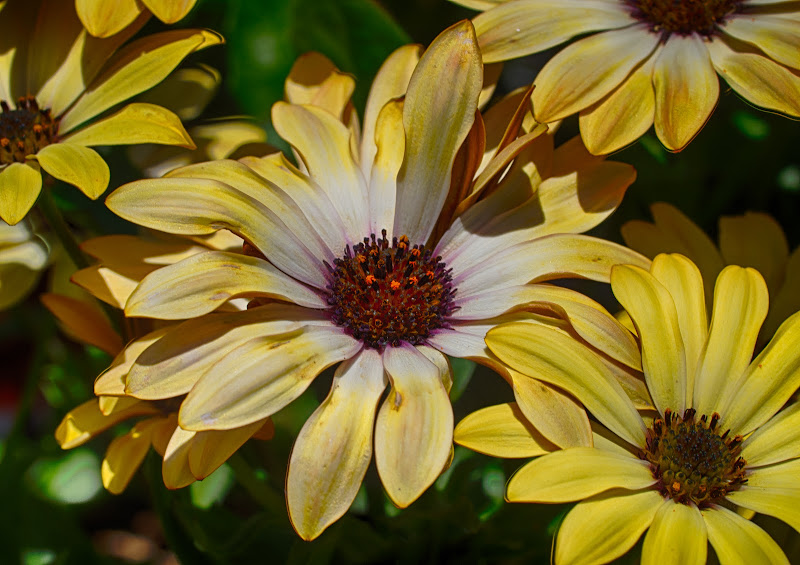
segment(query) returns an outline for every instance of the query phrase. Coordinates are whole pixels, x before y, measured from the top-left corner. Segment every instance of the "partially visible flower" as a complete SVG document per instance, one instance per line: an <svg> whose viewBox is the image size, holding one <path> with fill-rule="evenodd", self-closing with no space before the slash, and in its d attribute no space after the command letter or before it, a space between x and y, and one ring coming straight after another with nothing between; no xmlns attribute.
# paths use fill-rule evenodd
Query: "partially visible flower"
<svg viewBox="0 0 800 565"><path fill-rule="evenodd" d="M4 310L12 306L21 300L33 289L49 259L49 249L44 240L35 233L29 222L24 222L11 226L0 220L0 310Z"/></svg>
<svg viewBox="0 0 800 565"><path fill-rule="evenodd" d="M581 134L588 149L595 154L606 154L632 143L654 124L657 136L667 148L675 152L684 148L707 122L718 100L720 74L732 89L754 105L795 117L800 116L800 15L797 3L773 0L451 0L465 6L485 11L473 19L485 63L503 61L546 50L577 36L587 35L557 53L536 76L533 97L536 119L545 124L579 112Z"/></svg>
<svg viewBox="0 0 800 565"><path fill-rule="evenodd" d="M185 17L194 6L196 0L75 0L75 9L83 25L91 35L101 38L106 38L122 31L143 13L150 12L164 23L169 24L175 23Z"/></svg>
<svg viewBox="0 0 800 565"><path fill-rule="evenodd" d="M558 503L580 501L564 518L556 538L555 564L604 564L626 553L646 531L642 551L642 563L705 564L708 541L723 565L738 563L789 563L779 545L763 530L739 514L760 512L775 517L800 531L800 490L796 488L800 455L800 402L786 405L800 384L800 312L786 320L767 347L751 362L755 341L767 312L768 292L763 278L753 269L728 265L717 278L710 327L707 320L702 278L696 266L682 255L657 255L649 271L630 265L614 266L610 277L613 292L633 320L640 338L643 373L655 409L641 414L617 380L618 369L560 329L527 323L506 324L488 332L487 346L504 362L524 374L534 375L573 394L601 424L593 425L594 446L553 450L528 431L524 419L511 407L495 407L472 415L459 425L468 441L495 455L547 453L524 466L508 482L506 499L513 502ZM499 442L505 438L514 440L510 446Z"/></svg>
<svg viewBox="0 0 800 565"><path fill-rule="evenodd" d="M177 169L163 178L132 183L119 188L106 201L111 210L136 223L179 234L208 234L227 228L246 240L247 255L205 252L154 272L142 281L125 305L128 316L166 319L193 317L142 353L128 375L126 392L141 399L187 396L179 412L180 426L188 430L221 430L244 426L275 413L302 394L322 370L339 362L329 396L306 422L293 447L287 478L287 502L292 523L303 539L314 539L349 509L374 454L378 473L392 502L406 508L430 486L449 461L454 417L448 394L453 376L446 355L471 358L495 367L499 365L482 341L487 330L533 303L570 318L576 332L607 344L609 335L618 336L616 359L637 366L639 359L634 339L597 304L574 291L539 283L568 275L607 281L611 264L630 261L647 267L649 260L620 246L581 234L612 214L635 175L632 167L590 156L577 138L556 149L542 126L528 119L529 99L524 91L497 115L509 117L499 123L476 112L483 87L482 67L472 25L462 21L439 35L421 56L418 46L404 46L389 56L373 82L362 123L350 103L355 81L315 54L299 60L286 83L287 102L272 108L273 126L295 151L298 168L281 154L202 163ZM518 380L505 370L521 399L553 441L571 446L590 441L588 421L581 407L567 395L527 377ZM247 311L228 315L211 312L235 296L254 299Z"/></svg>
<svg viewBox="0 0 800 565"><path fill-rule="evenodd" d="M42 186L41 168L54 177L77 187L92 199L106 191L110 175L107 163L89 146L153 143L194 147L179 118L163 107L146 103L131 103L112 115L86 124L107 110L160 82L190 53L221 42L221 36L206 30L175 30L143 37L118 50L142 25L147 17L140 17L121 32L107 39L92 38L82 27L70 3L10 0L4 8L0 20L0 36L3 40L0 50L0 218L11 224L19 222L35 203Z"/></svg>
<svg viewBox="0 0 800 565"><path fill-rule="evenodd" d="M163 457L162 473L166 487L180 488L209 475L250 438L269 439L273 432L272 422L266 418L245 426L221 432L187 432L177 426L177 413L182 397L150 402L128 396L125 392L125 378L138 354L166 334L170 325L156 321L139 320L129 326L138 337L123 350L123 341L104 314L92 301L49 293L42 296L43 303L59 320L67 334L80 342L98 347L115 357L109 369L96 379L94 390L97 397L68 412L54 434L63 450L77 447L113 426L136 419L131 429L111 442L102 461L101 475L105 488L114 493L123 492L151 446ZM83 247L88 254L101 258L100 263L75 274L73 278L100 300L120 307L141 278L159 267L210 248L176 238L164 241L146 240L132 236L107 236L84 242ZM216 241L211 244L223 243L226 248L237 239L229 233L224 242Z"/></svg>
<svg viewBox="0 0 800 565"><path fill-rule="evenodd" d="M653 223L633 219L622 226L621 233L627 245L651 258L660 253L681 253L693 261L700 269L706 291L706 305L711 306L714 282L725 265L736 265L755 268L764 277L771 297L768 315L760 331L759 345L765 344L774 334L780 324L800 308L800 247L790 253L786 237L779 223L768 214L760 212L750 212L737 216L723 216L719 218L718 248L704 231L678 209L668 203L656 203L651 206Z"/></svg>

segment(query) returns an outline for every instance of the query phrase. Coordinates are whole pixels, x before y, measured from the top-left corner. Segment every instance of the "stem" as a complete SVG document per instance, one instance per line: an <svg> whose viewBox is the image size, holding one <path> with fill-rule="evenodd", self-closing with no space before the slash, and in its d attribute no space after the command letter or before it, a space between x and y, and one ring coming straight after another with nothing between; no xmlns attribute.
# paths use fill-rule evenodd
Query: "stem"
<svg viewBox="0 0 800 565"><path fill-rule="evenodd" d="M40 196L38 200L39 208L50 227L56 235L59 241L72 261L78 269L89 268L90 264L85 254L81 250L62 214L55 201L50 187L45 184L42 188Z"/></svg>
<svg viewBox="0 0 800 565"><path fill-rule="evenodd" d="M234 472L237 480L263 508L276 515L285 515L286 511L286 507L283 497L279 496L266 482L258 478L252 468L243 456L239 453L235 453L227 460Z"/></svg>

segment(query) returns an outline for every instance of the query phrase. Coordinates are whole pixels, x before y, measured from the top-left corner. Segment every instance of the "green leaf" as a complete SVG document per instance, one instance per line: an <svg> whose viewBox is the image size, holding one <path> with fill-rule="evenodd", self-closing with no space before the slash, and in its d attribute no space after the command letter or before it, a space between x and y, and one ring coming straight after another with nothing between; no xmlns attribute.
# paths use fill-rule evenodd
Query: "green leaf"
<svg viewBox="0 0 800 565"><path fill-rule="evenodd" d="M765 139L770 134L770 128L768 123L758 115L742 110L738 110L733 113L732 118L734 125L743 135L752 140L757 141Z"/></svg>
<svg viewBox="0 0 800 565"><path fill-rule="evenodd" d="M234 484L234 474L229 465L224 464L203 480L195 482L190 485L190 493L192 504L196 507L202 509L207 509L211 507L215 504L221 503Z"/></svg>
<svg viewBox="0 0 800 565"><path fill-rule="evenodd" d="M37 461L30 467L27 473L27 477L39 494L49 500L64 504L79 504L91 500L102 488L100 473L100 461L97 455L89 449L84 448L71 451L58 458L44 458Z"/></svg>

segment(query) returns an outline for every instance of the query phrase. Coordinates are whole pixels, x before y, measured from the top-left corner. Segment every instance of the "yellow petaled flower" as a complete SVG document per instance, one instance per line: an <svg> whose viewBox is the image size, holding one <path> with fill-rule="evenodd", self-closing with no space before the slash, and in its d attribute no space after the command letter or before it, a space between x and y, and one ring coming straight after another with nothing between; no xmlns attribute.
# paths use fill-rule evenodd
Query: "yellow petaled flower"
<svg viewBox="0 0 800 565"><path fill-rule="evenodd" d="M212 473L250 438L269 439L273 432L272 421L266 418L248 425L219 432L187 432L177 426L177 413L182 397L150 402L125 395L126 375L139 354L166 334L170 326L161 327L138 338L123 350L123 342L100 309L91 302L56 294L44 294L41 301L58 318L68 335L83 343L95 346L116 357L109 369L99 376L94 385L95 397L69 412L58 427L55 436L63 450L77 447L113 426L134 419L138 420L128 432L114 439L107 449L101 470L102 483L111 493L120 493L126 488L151 446L163 457L162 472L165 485L170 488L181 488ZM99 264L78 272L72 278L97 298L121 308L140 279L153 270L210 248L229 248L232 243L242 243L230 233L201 245L172 238L166 241L146 240L132 236L106 236L84 242L83 249L100 260Z"/></svg>
<svg viewBox="0 0 800 565"><path fill-rule="evenodd" d="M149 11L164 23L171 24L181 20L194 6L196 0L75 0L75 9L83 25L91 35L101 38L109 37L123 30L143 13Z"/></svg>
<svg viewBox="0 0 800 565"><path fill-rule="evenodd" d="M796 487L800 458L800 402L786 405L800 384L800 312L786 320L766 348L750 362L758 334L767 312L768 288L758 271L737 266L724 267L717 280L710 326L707 319L702 277L696 266L683 255L657 255L649 271L630 265L614 266L610 279L613 292L633 320L640 337L643 375L655 409L640 414L604 358L557 329L526 323L508 324L488 332L487 345L500 359L524 374L533 375L572 393L601 424L594 427L594 446L570 448L543 455L521 468L507 484L508 501L554 503L580 501L566 516L556 537L555 562L559 564L607 563L628 551L646 530L642 551L642 563L703 564L709 541L723 565L735 563L789 563L785 555L767 533L744 517L758 512L774 516L800 531L800 491ZM517 438L518 451L549 451L536 443L510 408L494 407L490 413L470 416L464 426L472 435L483 419L506 433L487 433L477 441L467 433L467 443L478 443L486 453L499 450L491 445L505 436Z"/></svg>
<svg viewBox="0 0 800 565"><path fill-rule="evenodd" d="M610 319L601 306L572 291L529 282L572 276L608 281L611 264L632 261L647 267L649 260L625 248L577 233L590 229L612 213L635 176L632 167L592 157L576 139L555 151L540 125L524 131L527 96L517 96L512 125L486 127L475 117L482 86L482 67L472 24L463 21L442 33L421 57L418 46L401 47L385 61L371 88L362 129L349 101L355 82L319 55L302 58L285 84L290 103L277 103L271 112L275 128L297 153L299 169L281 155L202 163L172 171L167 178L135 182L117 189L106 202L114 212L136 223L174 233L205 234L227 228L245 239L247 255L206 252L148 275L127 301L127 315L169 319L197 316L142 353L128 376L126 391L147 400L189 394L180 409L179 424L187 430L222 430L246 425L275 413L300 395L323 369L339 362L330 394L305 424L292 450L287 479L288 512L302 538L313 539L350 508L374 453L378 473L392 501L402 508L414 502L449 462L454 418L448 395L452 377L446 354L498 365L484 345L484 333L506 314L538 300L574 314L581 331L602 340L609 332L627 335L614 321L598 330L593 321ZM247 311L220 315L211 311L236 296L255 297ZM633 339L618 352L624 363L639 364ZM483 164L484 142L496 155ZM560 394L551 394L557 406L568 403Z"/></svg>
<svg viewBox="0 0 800 565"><path fill-rule="evenodd" d="M0 311L9 308L24 298L34 287L42 270L48 264L49 252L48 247L42 239L36 235L30 225L26 222L11 226L0 220Z"/></svg>
<svg viewBox="0 0 800 565"><path fill-rule="evenodd" d="M735 92L757 106L796 117L800 115L800 11L796 3L771 0L451 0L484 12L473 19L485 63L502 61L549 49L575 36L589 34L556 54L538 74L532 98L537 120L547 124L580 111L580 131L588 149L597 155L612 152L636 140L655 123L656 134L668 149L678 151L685 147L704 125L716 105L719 94L718 72Z"/></svg>
<svg viewBox="0 0 800 565"><path fill-rule="evenodd" d="M706 304L710 306L713 295L713 284L725 264L756 268L764 278L771 298L768 315L761 329L758 345L763 345L772 337L780 324L792 314L800 309L800 247L790 252L786 237L780 225L769 214L758 212L748 212L740 216L723 216L719 218L718 248L712 241L696 224L675 207L665 203L656 203L651 206L653 223L635 219L623 225L621 229L622 235L628 246L651 258L660 253L681 253L693 261L700 269L706 290Z"/></svg>
<svg viewBox="0 0 800 565"><path fill-rule="evenodd" d="M164 108L150 103L131 103L109 116L87 123L114 106L160 82L190 53L222 41L221 36L206 30L181 30L164 32L141 38L118 50L147 20L146 14L137 19L121 32L107 39L99 39L86 34L70 2L11 0L3 7L0 30L3 42L0 48L0 217L11 225L20 221L35 203L42 186L41 169L58 179L75 186L91 198L96 198L106 190L109 180L109 167L90 146L150 143L195 147L178 117Z"/></svg>

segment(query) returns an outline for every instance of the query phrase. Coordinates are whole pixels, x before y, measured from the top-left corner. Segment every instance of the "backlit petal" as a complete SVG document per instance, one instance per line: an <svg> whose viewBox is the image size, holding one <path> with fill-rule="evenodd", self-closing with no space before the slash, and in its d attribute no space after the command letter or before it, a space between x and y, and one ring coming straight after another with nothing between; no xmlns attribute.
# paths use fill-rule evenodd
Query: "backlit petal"
<svg viewBox="0 0 800 565"><path fill-rule="evenodd" d="M134 103L126 106L112 115L96 122L67 136L63 141L85 146L104 145L124 145L146 143L151 143L182 146L191 149L196 148L177 115L165 108L152 104Z"/></svg>
<svg viewBox="0 0 800 565"><path fill-rule="evenodd" d="M642 551L642 565L702 565L706 563L707 545L707 538L705 522L700 512L694 504L683 504L667 499L656 512L651 525L645 536Z"/></svg>
<svg viewBox="0 0 800 565"><path fill-rule="evenodd" d="M67 142L48 145L40 150L35 157L43 169L54 177L77 187L91 199L96 199L106 191L110 178L110 171L108 166L96 151L84 146Z"/></svg>
<svg viewBox="0 0 800 565"><path fill-rule="evenodd" d="M549 441L530 424L516 403L506 403L480 409L467 416L459 422L454 431L454 442L475 451L499 458L523 458L539 456L557 450L557 446Z"/></svg>
<svg viewBox="0 0 800 565"><path fill-rule="evenodd" d="M128 433L116 438L109 444L101 465L101 477L105 488L113 494L118 494L124 491L141 464L150 448L153 429L162 422L163 418L150 418L136 424Z"/></svg>
<svg viewBox="0 0 800 565"><path fill-rule="evenodd" d="M110 355L116 355L122 348L123 343L120 337L113 329L106 318L96 306L94 307L89 303L71 297L50 293L42 294L40 298L45 305L61 323L65 325L69 334L81 342L98 347Z"/></svg>
<svg viewBox="0 0 800 565"><path fill-rule="evenodd" d="M191 473L196 479L201 480L208 476L216 470L249 439L264 426L267 420L263 419L239 428L227 430L214 430L197 432L192 439L188 454L188 463Z"/></svg>
<svg viewBox="0 0 800 565"><path fill-rule="evenodd" d="M167 446L163 457L162 470L162 476L165 486L170 489L176 489L185 487L192 483L196 480L192 474L189 466L188 457L192 441L197 432L184 430L180 427L176 427L173 432Z"/></svg>
<svg viewBox="0 0 800 565"><path fill-rule="evenodd" d="M38 164L33 162L13 163L4 168L0 169L0 219L11 225L15 225L24 218L36 201L41 190L42 179Z"/></svg>
<svg viewBox="0 0 800 565"><path fill-rule="evenodd" d="M194 5L196 0L142 0L143 4L160 20L165 23L170 24L177 22L187 15Z"/></svg>
<svg viewBox="0 0 800 565"><path fill-rule="evenodd" d="M75 0L75 8L79 18L88 31L95 37L109 37L119 32L135 20L141 10L136 0L123 0L115 2L109 2L102 0Z"/></svg>
<svg viewBox="0 0 800 565"><path fill-rule="evenodd" d="M757 563L769 563L777 565L789 564L787 557L777 543L761 528L749 520L744 519L736 513L721 506L713 506L702 511L707 530L708 539L715 551L719 560L722 565L747 565Z"/></svg>
<svg viewBox="0 0 800 565"><path fill-rule="evenodd" d="M142 402L108 414L103 414L99 407L97 398L84 403L70 411L61 422L55 431L55 437L62 449L70 449L81 445L99 433L122 421L135 416L159 412L151 403Z"/></svg>

